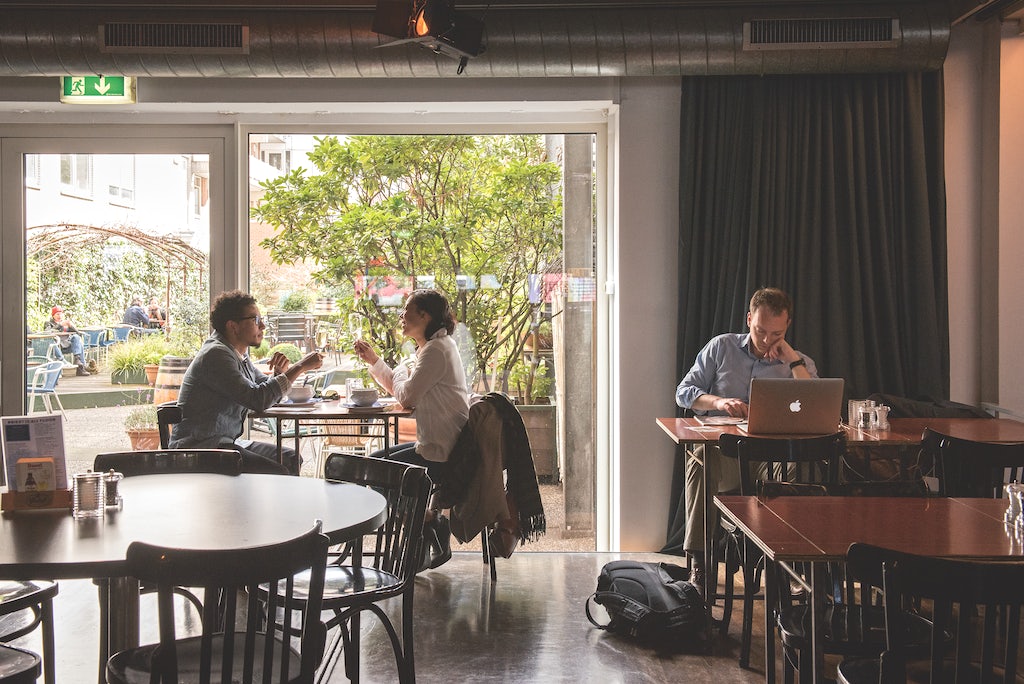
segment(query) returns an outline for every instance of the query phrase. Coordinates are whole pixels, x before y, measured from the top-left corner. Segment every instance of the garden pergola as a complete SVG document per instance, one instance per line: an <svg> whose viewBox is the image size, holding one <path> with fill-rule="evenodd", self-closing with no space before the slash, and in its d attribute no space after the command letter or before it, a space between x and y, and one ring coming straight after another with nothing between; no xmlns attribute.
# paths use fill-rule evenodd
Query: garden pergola
<svg viewBox="0 0 1024 684"><path fill-rule="evenodd" d="M191 246L175 235L152 235L130 225L107 225L101 226L61 223L30 227L27 231L26 246L27 255L36 257L44 267L69 258L74 251L86 246L103 244L112 239L118 238L134 243L164 261L167 277L165 303L169 303L172 270L180 269L184 286L189 267L198 267L200 280L207 263L207 255Z"/></svg>

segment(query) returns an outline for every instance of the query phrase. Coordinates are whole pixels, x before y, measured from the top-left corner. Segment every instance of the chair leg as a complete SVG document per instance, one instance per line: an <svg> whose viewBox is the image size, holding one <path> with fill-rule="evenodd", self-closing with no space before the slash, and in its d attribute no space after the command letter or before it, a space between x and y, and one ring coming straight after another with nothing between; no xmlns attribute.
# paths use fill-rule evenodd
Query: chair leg
<svg viewBox="0 0 1024 684"><path fill-rule="evenodd" d="M496 582L496 564L494 556L490 549L489 542L489 535L490 527L485 527L481 532L482 552L483 562L489 565L490 578L492 582Z"/></svg>
<svg viewBox="0 0 1024 684"><path fill-rule="evenodd" d="M54 626L53 605L52 600L46 600L41 604L42 650L44 673L44 680L45 684L55 684L55 643Z"/></svg>

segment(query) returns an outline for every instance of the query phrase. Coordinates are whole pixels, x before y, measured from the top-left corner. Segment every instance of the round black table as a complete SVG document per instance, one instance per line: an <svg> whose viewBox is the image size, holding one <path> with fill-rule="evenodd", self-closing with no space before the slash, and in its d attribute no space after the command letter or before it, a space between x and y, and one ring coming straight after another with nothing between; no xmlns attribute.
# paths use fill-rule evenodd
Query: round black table
<svg viewBox="0 0 1024 684"><path fill-rule="evenodd" d="M320 479L275 475L247 474L232 476L208 474L162 474L126 478L119 483L124 505L121 510L109 510L103 518L75 519L69 511L12 511L0 515L0 579L111 578L108 611L109 652L138 645L138 584L124 577L126 549L133 540L174 547L231 549L271 544L293 538L311 529L316 519L323 520L323 531L335 544L355 539L376 529L386 518L386 502L380 494L361 486L328 482Z"/></svg>

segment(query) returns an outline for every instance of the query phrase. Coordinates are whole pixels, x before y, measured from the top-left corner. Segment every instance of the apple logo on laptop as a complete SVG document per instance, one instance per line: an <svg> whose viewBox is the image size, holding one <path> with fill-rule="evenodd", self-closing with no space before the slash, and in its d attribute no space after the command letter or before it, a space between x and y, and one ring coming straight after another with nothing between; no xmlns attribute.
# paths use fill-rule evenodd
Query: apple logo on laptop
<svg viewBox="0 0 1024 684"><path fill-rule="evenodd" d="M791 412L795 413L799 413L801 410L801 404L799 399L790 403L789 408Z"/></svg>

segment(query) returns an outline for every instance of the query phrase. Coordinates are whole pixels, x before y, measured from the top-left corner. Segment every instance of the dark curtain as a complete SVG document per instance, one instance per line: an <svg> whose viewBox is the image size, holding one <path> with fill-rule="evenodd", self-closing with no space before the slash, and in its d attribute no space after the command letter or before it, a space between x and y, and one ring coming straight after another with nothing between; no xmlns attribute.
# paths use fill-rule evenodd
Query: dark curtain
<svg viewBox="0 0 1024 684"><path fill-rule="evenodd" d="M845 378L847 398L862 398L877 392L909 397L948 398L949 379L945 201L943 171L943 104L941 72L905 74L688 78L682 86L679 260L680 282L677 375L681 379L706 341L720 332L743 332L749 296L760 286L783 287L793 297L795 310L788 340L815 360L821 376ZM681 457L672 492L681 509ZM678 511L670 523L669 551L681 520Z"/></svg>

